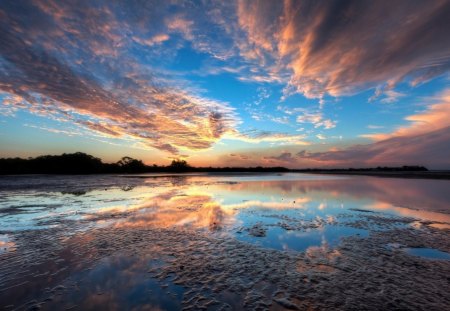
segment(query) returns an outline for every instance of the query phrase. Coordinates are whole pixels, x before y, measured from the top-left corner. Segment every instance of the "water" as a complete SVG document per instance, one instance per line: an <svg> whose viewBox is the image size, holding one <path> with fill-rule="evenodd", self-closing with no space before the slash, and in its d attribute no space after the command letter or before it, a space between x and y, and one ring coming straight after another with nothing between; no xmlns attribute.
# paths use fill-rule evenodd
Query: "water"
<svg viewBox="0 0 450 311"><path fill-rule="evenodd" d="M257 308L256 302L266 302L275 310L288 299L292 303L301 303L292 297L316 274L350 271L348 265L369 261L378 256L390 256L385 250L388 243L401 245L405 253L427 259L448 259L449 254L435 250L445 248L449 239L450 213L449 181L299 174L208 174L170 175L164 174L121 176L6 176L0 178L0 267L0 306L11 304L17 307L27 303L51 310L73 308L104 310L115 307L122 308L177 310L186 305L219 309L227 304L237 309L244 304L249 308ZM320 277L324 289L355 286L355 293L368 284L365 276L353 279L351 285L342 285L358 274L344 275L346 282L336 283L330 276L328 284ZM397 263L390 258L392 272L380 261L372 262L371 266L382 265L377 273L388 273L387 277L415 265L402 266L407 257ZM305 282L292 278L292 284L277 284L291 281L279 275L297 275ZM407 277L418 277L422 272L405 270ZM292 289L292 293L285 297L280 294L280 290ZM416 248L412 242L418 242L428 247ZM437 271L444 277L450 270ZM262 297L249 299L256 293Z"/></svg>
<svg viewBox="0 0 450 311"><path fill-rule="evenodd" d="M0 227L3 232L60 227L75 221L85 226L114 224L120 226L186 227L197 230L209 230L213 233L228 233L243 241L277 249L302 251L311 246L326 244L333 246L338 244L341 237L356 235L363 237L369 233L355 225L363 218L371 215L373 228L377 228L381 217L407 217L427 221L436 226L447 226L450 222L450 214L442 213L450 199L446 189L448 181L388 179L368 177L340 177L302 174L232 175L199 175L84 176L62 176L4 177L0 179ZM256 225L261 226L265 232L265 237L254 237L247 229ZM403 226L406 222L398 222L396 226Z"/></svg>
<svg viewBox="0 0 450 311"><path fill-rule="evenodd" d="M82 284L82 286L77 286L78 290L70 293L65 299L70 302L63 301L56 299L50 303L55 306L55 309L66 309L72 307L82 310L94 310L103 309L107 310L118 309L159 310L177 310L181 308L181 297L183 293L183 288L172 283L170 277L164 280L164 284L161 287L157 280L148 277L148 274L141 272L148 269L150 261L147 257L139 258L127 256L126 254L121 254L102 260L94 269L81 273L77 274L75 278L71 280L72 284Z"/></svg>
<svg viewBox="0 0 450 311"><path fill-rule="evenodd" d="M411 255L420 257L428 259L439 260L450 260L450 254L439 250L428 248L405 248L404 251Z"/></svg>
<svg viewBox="0 0 450 311"><path fill-rule="evenodd" d="M12 242L7 234L0 234L0 254L5 253L8 251L9 251L14 247L14 243Z"/></svg>

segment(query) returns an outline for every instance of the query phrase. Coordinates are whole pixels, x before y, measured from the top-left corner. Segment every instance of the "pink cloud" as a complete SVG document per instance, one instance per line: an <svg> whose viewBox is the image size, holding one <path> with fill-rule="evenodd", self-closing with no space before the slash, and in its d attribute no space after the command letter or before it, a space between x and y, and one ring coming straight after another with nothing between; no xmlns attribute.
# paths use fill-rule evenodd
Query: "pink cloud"
<svg viewBox="0 0 450 311"><path fill-rule="evenodd" d="M421 165L434 169L450 169L450 90L446 90L432 99L432 103L428 104L428 108L422 112L405 117L410 123L397 129L390 133L369 134L364 136L377 140L375 142L367 144L353 145L349 147L340 149L336 148L331 148L327 151L316 152L304 150L295 152L293 148L284 151L277 155L263 156L261 160L270 160L272 165L287 165L293 168L318 167L363 167L386 166ZM326 138L320 134L316 136L320 139ZM380 126L369 126L377 130Z"/></svg>
<svg viewBox="0 0 450 311"><path fill-rule="evenodd" d="M151 147L177 154L180 149L196 150L209 148L225 134L234 129L237 119L234 109L226 103L207 98L196 92L180 87L178 81L165 77L157 77L153 69L129 55L128 50L137 42L151 47L168 40L170 36L162 30L181 31L187 34L192 24L189 20L180 18L170 20L165 30L163 21L165 14L158 14L161 7L153 8L145 14L138 9L131 19L125 20L108 6L91 7L53 1L40 1L21 10L8 9L6 14L0 6L1 21L0 26L0 91L10 98L20 98L20 104L9 105L10 100L2 101L5 113L13 113L17 108L63 121L69 121L103 136L131 139ZM155 25L153 32L146 30L151 20ZM30 19L26 9L33 10L34 18Z"/></svg>
<svg viewBox="0 0 450 311"><path fill-rule="evenodd" d="M250 51L251 58L259 58L262 64L267 64L269 59L277 65L275 70L289 70L291 75L286 93L298 92L310 98L320 98L327 94L334 96L350 94L369 88L385 84L391 88L401 81L408 81L414 85L442 74L450 67L450 43L446 29L450 27L450 5L448 1L413 2L407 1L398 1L394 2L380 1L369 2L353 1L340 2L336 1L286 1L262 1L238 1L238 15L241 28L246 32L250 46L242 46ZM398 95L391 92L385 101L393 100Z"/></svg>
<svg viewBox="0 0 450 311"><path fill-rule="evenodd" d="M308 160L314 162L316 167L326 166L331 167L382 166L423 165L432 168L450 168L450 162L450 126L436 131L414 136L408 136L394 137L379 141L375 143L364 145L356 145L340 150L320 152L302 152L298 153L299 157L297 163L302 163L302 160Z"/></svg>
<svg viewBox="0 0 450 311"><path fill-rule="evenodd" d="M448 89L432 99L434 103L428 106L426 110L406 117L405 120L409 121L409 124L405 126L401 126L391 133L379 133L362 135L365 137L373 139L378 141L394 137L418 135L433 131L450 126L450 89Z"/></svg>

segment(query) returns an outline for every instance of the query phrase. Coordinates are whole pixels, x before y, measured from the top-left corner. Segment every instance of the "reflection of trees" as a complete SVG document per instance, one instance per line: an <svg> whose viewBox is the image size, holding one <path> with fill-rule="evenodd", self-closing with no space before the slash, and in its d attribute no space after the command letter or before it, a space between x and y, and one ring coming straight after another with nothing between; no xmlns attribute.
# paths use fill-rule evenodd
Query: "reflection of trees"
<svg viewBox="0 0 450 311"><path fill-rule="evenodd" d="M124 191L130 191L134 189L136 187L132 185L123 185L125 186L121 186L121 190Z"/></svg>
<svg viewBox="0 0 450 311"><path fill-rule="evenodd" d="M169 177L170 182L172 186L174 186L178 187L187 185L188 183L189 178L185 176L173 176Z"/></svg>

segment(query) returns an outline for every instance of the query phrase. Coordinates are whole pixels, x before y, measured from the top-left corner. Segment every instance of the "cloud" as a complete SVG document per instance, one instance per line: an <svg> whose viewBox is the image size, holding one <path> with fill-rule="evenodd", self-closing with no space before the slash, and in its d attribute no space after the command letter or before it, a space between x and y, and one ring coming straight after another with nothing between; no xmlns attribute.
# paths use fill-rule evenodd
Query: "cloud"
<svg viewBox="0 0 450 311"><path fill-rule="evenodd" d="M231 153L233 154L229 154L230 157L239 159L240 160L248 160L250 157L246 155L242 154L237 154Z"/></svg>
<svg viewBox="0 0 450 311"><path fill-rule="evenodd" d="M450 2L441 0L423 2L407 1L380 1L368 2L356 0L344 1L287 1L239 1L238 8L239 24L246 34L250 46L244 46L248 51L242 55L250 59L258 58L261 64L272 64L275 70L291 71L289 83L285 91L287 95L298 92L310 98L321 98L326 95L337 96L353 94L362 90L386 84L390 89L400 82L405 81L413 85L426 81L447 72L450 67L450 42L447 31L450 27ZM385 101L389 102L399 97L392 91L388 91Z"/></svg>
<svg viewBox="0 0 450 311"><path fill-rule="evenodd" d="M450 90L446 90L431 99L431 103L424 103L427 107L424 111L405 117L409 124L398 128L390 133L382 133L363 135L377 141L371 143L354 145L344 148L331 148L327 151L316 152L305 150L297 152L292 148L277 155L262 158L266 160L277 161L281 164L286 161L292 167L363 167L386 166L422 165L432 169L450 169L450 118ZM378 129L383 127L370 125L367 128ZM324 135L319 134L315 136L320 139L326 139Z"/></svg>
<svg viewBox="0 0 450 311"><path fill-rule="evenodd" d="M297 154L299 158L298 161L305 160L314 161L318 167L324 166L344 167L389 165L393 166L412 165L424 165L430 168L450 168L450 160L448 156L450 153L450 127L445 128L419 135L409 136L393 137L370 144L364 145L357 145L341 150L321 152L310 152L302 151Z"/></svg>
<svg viewBox="0 0 450 311"><path fill-rule="evenodd" d="M322 152L312 152L302 151L297 153L299 163L303 160L312 161L317 165L336 166L363 166L386 165L425 165L431 168L450 168L450 128L450 121L448 117L450 113L450 90L447 89L431 99L432 103L427 103L427 107L424 111L405 117L409 124L398 128L390 133L382 133L362 135L377 141L373 143L364 145L356 145L340 150L333 150ZM376 129L380 126L368 126L369 128Z"/></svg>
<svg viewBox="0 0 450 311"><path fill-rule="evenodd" d="M331 129L336 127L337 121L335 121L325 117L319 106L319 109L315 108L311 109L312 108L297 107L293 108L279 105L275 108L279 111L289 116L296 116L297 123L304 124L313 124L314 128L318 128ZM285 119L289 119L286 116Z"/></svg>
<svg viewBox="0 0 450 311"><path fill-rule="evenodd" d="M384 126L378 125L369 125L371 124L367 125L367 128L370 129L380 129L384 128Z"/></svg>
<svg viewBox="0 0 450 311"><path fill-rule="evenodd" d="M284 152L277 156L268 157L264 157L265 160L273 161L284 162L288 162L295 161L295 160L292 155L292 153L288 152Z"/></svg>
<svg viewBox="0 0 450 311"><path fill-rule="evenodd" d="M388 90L384 92L385 97L380 100L381 103L392 103L396 102L401 98L407 96L403 93L402 93L392 90Z"/></svg>
<svg viewBox="0 0 450 311"><path fill-rule="evenodd" d="M372 102L381 97L382 97L379 102L385 104L390 104L396 102L401 98L405 97L407 95L406 94L396 91L392 89L393 85L389 86L390 85L383 85L385 86L381 86L377 87L374 93L368 100L368 102Z"/></svg>
<svg viewBox="0 0 450 311"><path fill-rule="evenodd" d="M322 113L320 112L312 112L304 111L299 115L297 116L296 121L299 123L308 123L313 124L315 128L319 128L322 127L325 129L331 129L335 127L336 127L336 122L330 119L326 119L324 118Z"/></svg>
<svg viewBox="0 0 450 311"><path fill-rule="evenodd" d="M159 34L149 38L134 37L133 39L137 42L143 45L152 46L158 44L160 44L170 39L170 36L166 34Z"/></svg>
<svg viewBox="0 0 450 311"><path fill-rule="evenodd" d="M325 140L326 138L327 137L322 134L317 134L316 137L321 140Z"/></svg>
<svg viewBox="0 0 450 311"><path fill-rule="evenodd" d="M235 131L233 132L231 131L224 135L223 139L237 140L256 144L264 142L285 144L300 145L307 145L311 144L307 141L305 141L306 135L294 135L281 133L261 132L253 134L246 134Z"/></svg>
<svg viewBox="0 0 450 311"><path fill-rule="evenodd" d="M180 15L173 18L168 18L166 21L167 26L169 30L181 33L187 40L192 40L194 39L193 34L193 26L194 22L183 17L183 16Z"/></svg>
<svg viewBox="0 0 450 311"><path fill-rule="evenodd" d="M419 135L450 126L450 89L448 89L431 99L432 103L431 104L427 103L427 107L424 111L406 117L405 120L410 122L409 124L400 127L390 133L380 133L361 135L364 137L373 139L378 141L388 139L393 137L410 136Z"/></svg>
<svg viewBox="0 0 450 311"><path fill-rule="evenodd" d="M82 133L78 131L64 130L54 128L50 128L45 126L41 126L30 124L23 124L24 126L33 128L45 131L52 133L59 134L63 134L69 136L78 136L82 135Z"/></svg>
<svg viewBox="0 0 450 311"><path fill-rule="evenodd" d="M178 82L165 77L156 77L154 70L147 64L134 57L130 51L136 42L150 47L168 40L170 36L162 30L188 32L190 23L180 18L171 20L166 29L161 29L150 22L150 17L155 17L156 22L163 18L153 14L158 13L156 8L148 12L150 16L142 16L138 9L132 18L124 18L114 5L109 6L101 5L95 10L87 6L51 1L38 2L1 2L0 8L0 91L9 96L19 98L24 102L23 107L31 112L49 115L64 121L70 121L110 137L127 137L164 151L177 154L180 148L195 150L208 148L234 127L237 121L234 110L226 103L211 100L186 89L180 89ZM153 34L146 31L146 27L155 28Z"/></svg>
<svg viewBox="0 0 450 311"><path fill-rule="evenodd" d="M0 1L0 78L1 114L11 116L19 110L24 110L63 122L68 122L90 130L93 135L130 140L136 145L160 149L175 154L181 151L205 149L224 138L253 143L308 145L305 135L278 133L241 133L236 129L240 121L235 110L228 103L208 98L204 91L196 89L182 78L186 68L171 74L161 68L170 63L179 50L189 50L200 59L208 59L198 67L207 69L203 74L227 73L242 81L256 81L263 84L254 103L263 114L255 110L247 111L255 118L286 124L295 118L302 128L309 124L318 129L332 129L338 123L320 110L297 108L284 111L286 116L271 115L261 108L276 93L264 84L273 83L285 85L283 96L296 93L325 102L326 96L348 95L370 88L375 88L375 97L386 103L394 102L405 95L394 89L402 81L416 85L445 73L450 67L450 41L446 30L450 27L450 2L442 0L433 0L425 2L405 1L279 1L196 2L182 3L132 0L124 2L95 0L92 4L74 1ZM433 105L426 111L407 117L410 124L390 133L367 134L378 141L404 136L424 135L448 127L449 106L446 99Z"/></svg>

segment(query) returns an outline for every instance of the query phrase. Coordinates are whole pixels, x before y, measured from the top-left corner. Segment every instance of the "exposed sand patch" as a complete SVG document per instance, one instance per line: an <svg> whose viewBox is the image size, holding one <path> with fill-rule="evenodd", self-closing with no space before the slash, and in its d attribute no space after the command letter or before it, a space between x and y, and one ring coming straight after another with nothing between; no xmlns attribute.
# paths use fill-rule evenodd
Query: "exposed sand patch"
<svg viewBox="0 0 450 311"><path fill-rule="evenodd" d="M277 251L256 246L227 238L180 228L169 229L153 228L99 228L75 234L67 240L64 233L56 230L43 230L39 232L24 232L16 237L18 250L1 257L0 301L4 307L13 303L15 308L21 305L24 309L33 306L50 310L60 306L62 300L67 308L72 303L78 305L87 298L76 294L76 287L87 286L74 282L92 269L101 269L105 264L104 259L128 258L134 267L130 277L142 274L157 280L161 289L176 285L186 289L180 298L180 305L187 310L209 309L214 310L234 309L232 299L243 309L304 309L395 308L420 309L424 307L443 310L450 304L448 276L450 272L450 262L425 260L407 254L399 249L386 249L386 242L396 243L410 247L431 247L450 252L450 242L446 233L435 229L398 228L393 230L373 232L368 238L347 237L337 248L318 247L299 253ZM100 291L91 291L98 298L88 300L101 307L101 301L116 298ZM34 294L18 304L30 292Z"/></svg>

